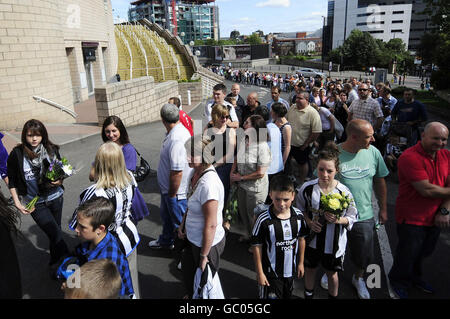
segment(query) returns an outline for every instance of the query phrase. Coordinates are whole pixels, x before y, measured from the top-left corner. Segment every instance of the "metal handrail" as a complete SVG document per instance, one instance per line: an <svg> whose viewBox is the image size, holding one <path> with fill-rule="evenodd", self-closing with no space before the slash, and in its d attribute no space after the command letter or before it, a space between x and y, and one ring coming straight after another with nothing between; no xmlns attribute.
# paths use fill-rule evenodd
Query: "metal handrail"
<svg viewBox="0 0 450 319"><path fill-rule="evenodd" d="M71 116L75 118L77 117L77 113L64 106L52 101L42 97L37 96L33 96L33 100L34 98L39 104L39 102L43 102L50 105L58 108L62 111L64 111L71 115Z"/></svg>

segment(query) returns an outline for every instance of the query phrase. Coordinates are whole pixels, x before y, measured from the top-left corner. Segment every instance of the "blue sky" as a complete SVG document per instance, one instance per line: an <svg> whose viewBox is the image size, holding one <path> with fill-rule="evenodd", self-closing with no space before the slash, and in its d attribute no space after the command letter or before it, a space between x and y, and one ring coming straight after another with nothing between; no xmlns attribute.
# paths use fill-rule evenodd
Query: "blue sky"
<svg viewBox="0 0 450 319"><path fill-rule="evenodd" d="M327 12L327 0L216 0L219 10L220 37L229 37L231 31L236 29L242 34L250 34L257 30L261 30L266 34L272 32L316 31L322 27L323 20L321 16L326 16ZM127 11L129 7L130 0L111 0L114 11L114 17L120 16L120 18L127 19Z"/></svg>

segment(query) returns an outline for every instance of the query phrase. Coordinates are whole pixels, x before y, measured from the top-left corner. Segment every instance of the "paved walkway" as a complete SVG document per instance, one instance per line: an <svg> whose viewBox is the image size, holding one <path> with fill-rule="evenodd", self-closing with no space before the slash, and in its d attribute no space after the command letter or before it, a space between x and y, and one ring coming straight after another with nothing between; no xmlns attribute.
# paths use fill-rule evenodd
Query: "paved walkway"
<svg viewBox="0 0 450 319"><path fill-rule="evenodd" d="M94 96L85 101L74 105L74 111L78 114L75 123L69 123L45 122L44 124L46 127L49 135L52 142L61 146L75 141L84 139L90 136L100 134L101 130L101 127L98 123L97 111ZM10 152L14 146L21 142L22 127L19 128L2 131L5 135L2 141L6 149ZM183 105L182 108L187 113L191 112L198 104L192 105ZM55 109L55 118L60 111Z"/></svg>

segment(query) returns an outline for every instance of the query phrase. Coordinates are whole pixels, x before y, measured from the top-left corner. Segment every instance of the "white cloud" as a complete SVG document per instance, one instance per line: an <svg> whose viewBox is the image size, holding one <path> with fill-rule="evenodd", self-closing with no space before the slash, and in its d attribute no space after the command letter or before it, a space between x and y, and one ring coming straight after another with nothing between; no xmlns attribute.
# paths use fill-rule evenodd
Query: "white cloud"
<svg viewBox="0 0 450 319"><path fill-rule="evenodd" d="M260 2L256 4L256 7L288 7L291 5L290 0L268 0L264 2Z"/></svg>

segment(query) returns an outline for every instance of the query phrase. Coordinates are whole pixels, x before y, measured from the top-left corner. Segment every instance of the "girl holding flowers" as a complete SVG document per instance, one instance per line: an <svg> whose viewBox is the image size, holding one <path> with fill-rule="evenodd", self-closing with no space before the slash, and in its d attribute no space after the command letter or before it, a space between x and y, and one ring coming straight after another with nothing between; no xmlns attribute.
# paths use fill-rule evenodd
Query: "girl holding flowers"
<svg viewBox="0 0 450 319"><path fill-rule="evenodd" d="M68 251L67 245L63 239L61 228L61 222L63 206L63 196L64 190L62 186L62 178L54 180L46 178L51 163L61 160L59 152L59 146L54 144L49 140L47 131L43 123L38 120L32 119L24 124L21 137L21 144L17 145L11 152L8 158L7 167L9 182L9 188L16 208L22 213L26 215L30 214L36 223L48 237L50 244L50 265L55 265ZM26 205L29 203L35 203L31 205Z"/></svg>
<svg viewBox="0 0 450 319"><path fill-rule="evenodd" d="M320 263L325 270L328 280L328 292L329 298L336 298L338 294L338 271L343 271L343 263L347 239L346 232L350 230L353 224L357 219L357 210L351 193L347 187L334 179L339 167L339 151L335 143L329 142L319 153L317 168L317 179L304 183L299 190L296 200L297 208L304 212L305 220L311 231L307 241L307 246L305 250L305 299L313 299L315 278L317 268Z"/></svg>

